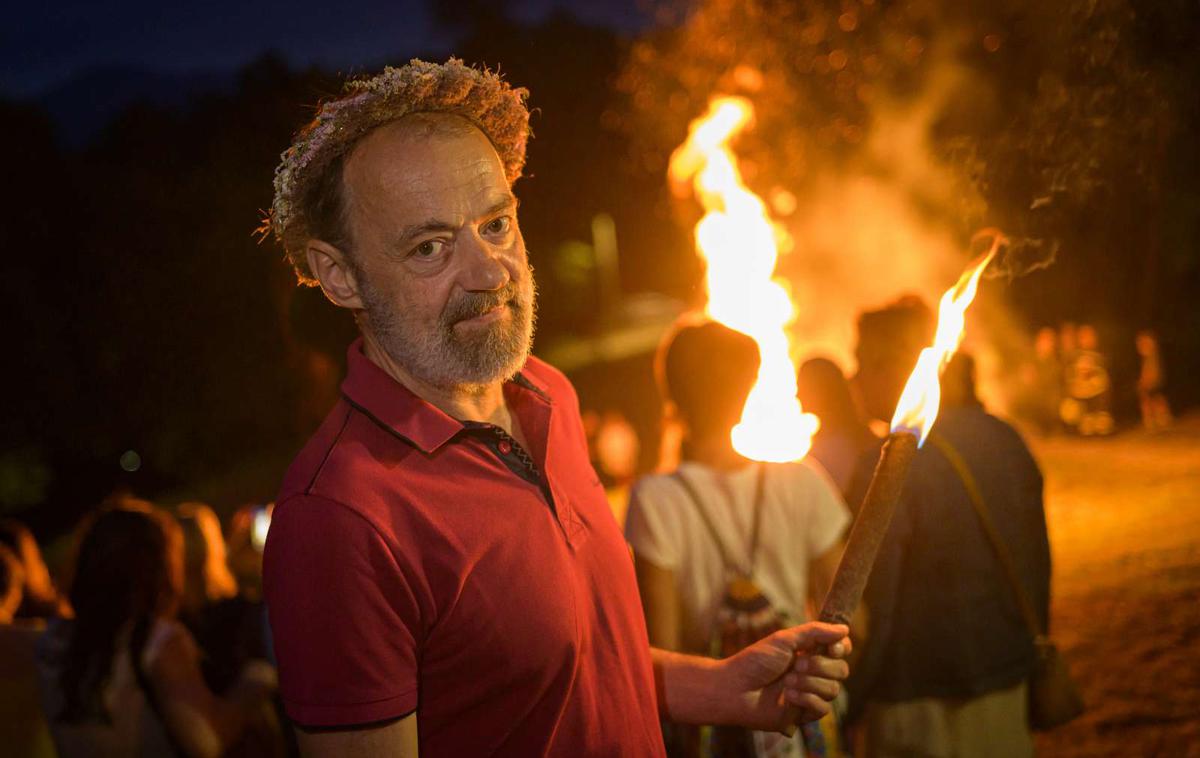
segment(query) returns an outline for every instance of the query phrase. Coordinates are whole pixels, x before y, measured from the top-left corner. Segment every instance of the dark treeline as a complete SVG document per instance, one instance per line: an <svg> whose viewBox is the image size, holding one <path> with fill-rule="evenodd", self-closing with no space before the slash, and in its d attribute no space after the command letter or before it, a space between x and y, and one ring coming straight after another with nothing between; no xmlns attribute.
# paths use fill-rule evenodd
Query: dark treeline
<svg viewBox="0 0 1200 758"><path fill-rule="evenodd" d="M4 249L0 309L9 336L4 377L5 423L0 431L0 510L24 515L40 533L58 532L115 487L127 486L149 496L186 490L226 508L238 500L269 499L287 461L332 401L352 324L312 290L298 289L278 247L251 234L271 201L271 181L280 151L322 98L339 91L338 72L296 69L268 55L243 69L232 87L192 99L185 108L143 102L130 105L83 147L64 147L46 110L28 103L0 102L0 136L5 148L6 190L0 208L0 240ZM583 264L560 252L569 240L589 240L593 214L608 211L616 220L625 290L655 289L683 297L696 284L689 232L672 222L661 166L632 158L617 82L630 44L614 32L555 15L531 27L469 3L438 19L463 29L455 52L469 62L498 66L512 81L532 90L534 134L526 175L519 183L522 223L542 291L538 344L598 328L596 293ZM1193 33L1145 44L1171 72L1174 124L1167 144L1172 156L1155 217L1127 219L1155 236L1155 276L1131 281L1121 274L1141 251L1106 247L1062 257L1053 269L1031 277L1019 304L1032 325L1070 318L1120 324L1130 303L1154 299L1155 323L1168 349L1167 370L1176 404L1195 403L1200 314L1193 301L1200 286L1200 186L1197 179L1197 65L1184 52ZM1079 312L1063 313L1051 293L1066 289ZM389 63L401 63L422 51L399 51ZM1171 29L1170 13L1153 28ZM1072 285L1092 290L1081 297Z"/></svg>
<svg viewBox="0 0 1200 758"><path fill-rule="evenodd" d="M242 69L232 89L196 98L185 109L146 102L131 105L81 149L66 149L54 136L61 130L36 104L0 103L0 137L6 146L7 191L0 212L4 257L0 306L8 333L5 422L0 435L0 501L7 512L22 512L39 531L57 531L117 486L150 495L198 488L213 500L271 498L284 466L332 401L353 327L348 317L326 304L317 290L299 289L274 240L259 241L252 233L270 202L278 155L321 100L341 89L338 72L296 70L275 56L267 56ZM603 210L616 215L631 266L631 285L656 267L650 250L668 243L686 252L688 235L655 218L659 178L626 170L619 136L599 126L623 52L618 35L555 14L532 28L495 15L464 34L456 53L470 62L488 64L532 91L534 139L526 174L519 184L524 232L543 289L540 340L594 327L594 292L577 275L556 286L555 249L569 239L589 240L592 215ZM401 64L422 51L400 51L388 63Z"/></svg>

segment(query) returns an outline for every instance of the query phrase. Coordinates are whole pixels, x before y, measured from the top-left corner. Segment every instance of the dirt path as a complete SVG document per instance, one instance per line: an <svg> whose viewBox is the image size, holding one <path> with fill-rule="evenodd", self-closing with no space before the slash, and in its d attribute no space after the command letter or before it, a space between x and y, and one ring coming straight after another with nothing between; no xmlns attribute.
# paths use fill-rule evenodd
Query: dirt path
<svg viewBox="0 0 1200 758"><path fill-rule="evenodd" d="M1038 738L1039 756L1200 756L1200 416L1167 433L1152 436L1133 431L1105 440L1056 439L1033 442L1046 476L1047 514L1054 562L1052 612L1052 634L1066 654L1089 708L1078 721Z"/></svg>

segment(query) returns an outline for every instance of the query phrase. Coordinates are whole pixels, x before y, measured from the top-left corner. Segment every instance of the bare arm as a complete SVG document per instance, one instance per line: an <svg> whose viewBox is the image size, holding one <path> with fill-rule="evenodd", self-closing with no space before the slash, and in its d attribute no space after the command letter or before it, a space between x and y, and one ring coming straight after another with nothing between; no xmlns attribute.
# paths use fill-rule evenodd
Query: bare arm
<svg viewBox="0 0 1200 758"><path fill-rule="evenodd" d="M733 724L761 730L787 731L797 722L816 720L829 712L828 702L836 696L848 671L844 658L850 649L847 627L812 622L775 633L726 659L718 660L653 649L652 654L660 713L674 721L695 724ZM815 651L828 647L828 652L818 656Z"/></svg>
<svg viewBox="0 0 1200 758"><path fill-rule="evenodd" d="M301 755L305 758L352 758L359 757L416 758L418 754L417 714L413 713L400 719L380 725L351 729L313 730L297 729L296 734Z"/></svg>
<svg viewBox="0 0 1200 758"><path fill-rule="evenodd" d="M673 571L662 568L640 557L635 554L635 569L638 586L645 614L650 643L652 647L670 651L679 651L682 647L681 631L682 623L682 612L680 598Z"/></svg>
<svg viewBox="0 0 1200 758"><path fill-rule="evenodd" d="M166 727L182 751L189 756L204 758L219 756L237 740L276 687L274 668L263 662L252 662L227 695L222 697L213 694L204 681L198 665L195 644L181 629L166 640L147 672L161 709Z"/></svg>

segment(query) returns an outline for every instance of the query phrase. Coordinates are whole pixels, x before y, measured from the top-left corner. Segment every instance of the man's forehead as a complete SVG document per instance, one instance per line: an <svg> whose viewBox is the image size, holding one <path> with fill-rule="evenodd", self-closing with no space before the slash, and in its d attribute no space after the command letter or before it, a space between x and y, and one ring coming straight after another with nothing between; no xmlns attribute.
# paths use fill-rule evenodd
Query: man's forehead
<svg viewBox="0 0 1200 758"><path fill-rule="evenodd" d="M403 215L408 223L415 216L468 214L491 207L500 199L512 197L499 155L482 132L470 125L448 132L413 129L401 121L381 127L364 139L351 154L346 166L345 181L352 204L373 215L386 210L389 216Z"/></svg>
<svg viewBox="0 0 1200 758"><path fill-rule="evenodd" d="M433 121L428 121L429 113L416 115L380 126L361 139L349 155L348 167L356 168L366 174L387 175L408 173L436 177L443 174L459 172L468 165L477 169L497 168L505 182L502 162L495 148L483 132L464 119L443 115Z"/></svg>

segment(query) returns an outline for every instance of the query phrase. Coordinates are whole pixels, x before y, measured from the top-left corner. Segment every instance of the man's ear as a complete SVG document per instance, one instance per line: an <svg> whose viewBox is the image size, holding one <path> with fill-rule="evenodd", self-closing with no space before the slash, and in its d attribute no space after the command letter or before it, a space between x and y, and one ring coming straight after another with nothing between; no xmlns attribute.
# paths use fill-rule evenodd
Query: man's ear
<svg viewBox="0 0 1200 758"><path fill-rule="evenodd" d="M360 310L364 307L354 269L349 263L344 252L336 247L318 239L310 239L306 246L306 256L310 271L318 281L326 297L337 306L353 310Z"/></svg>

